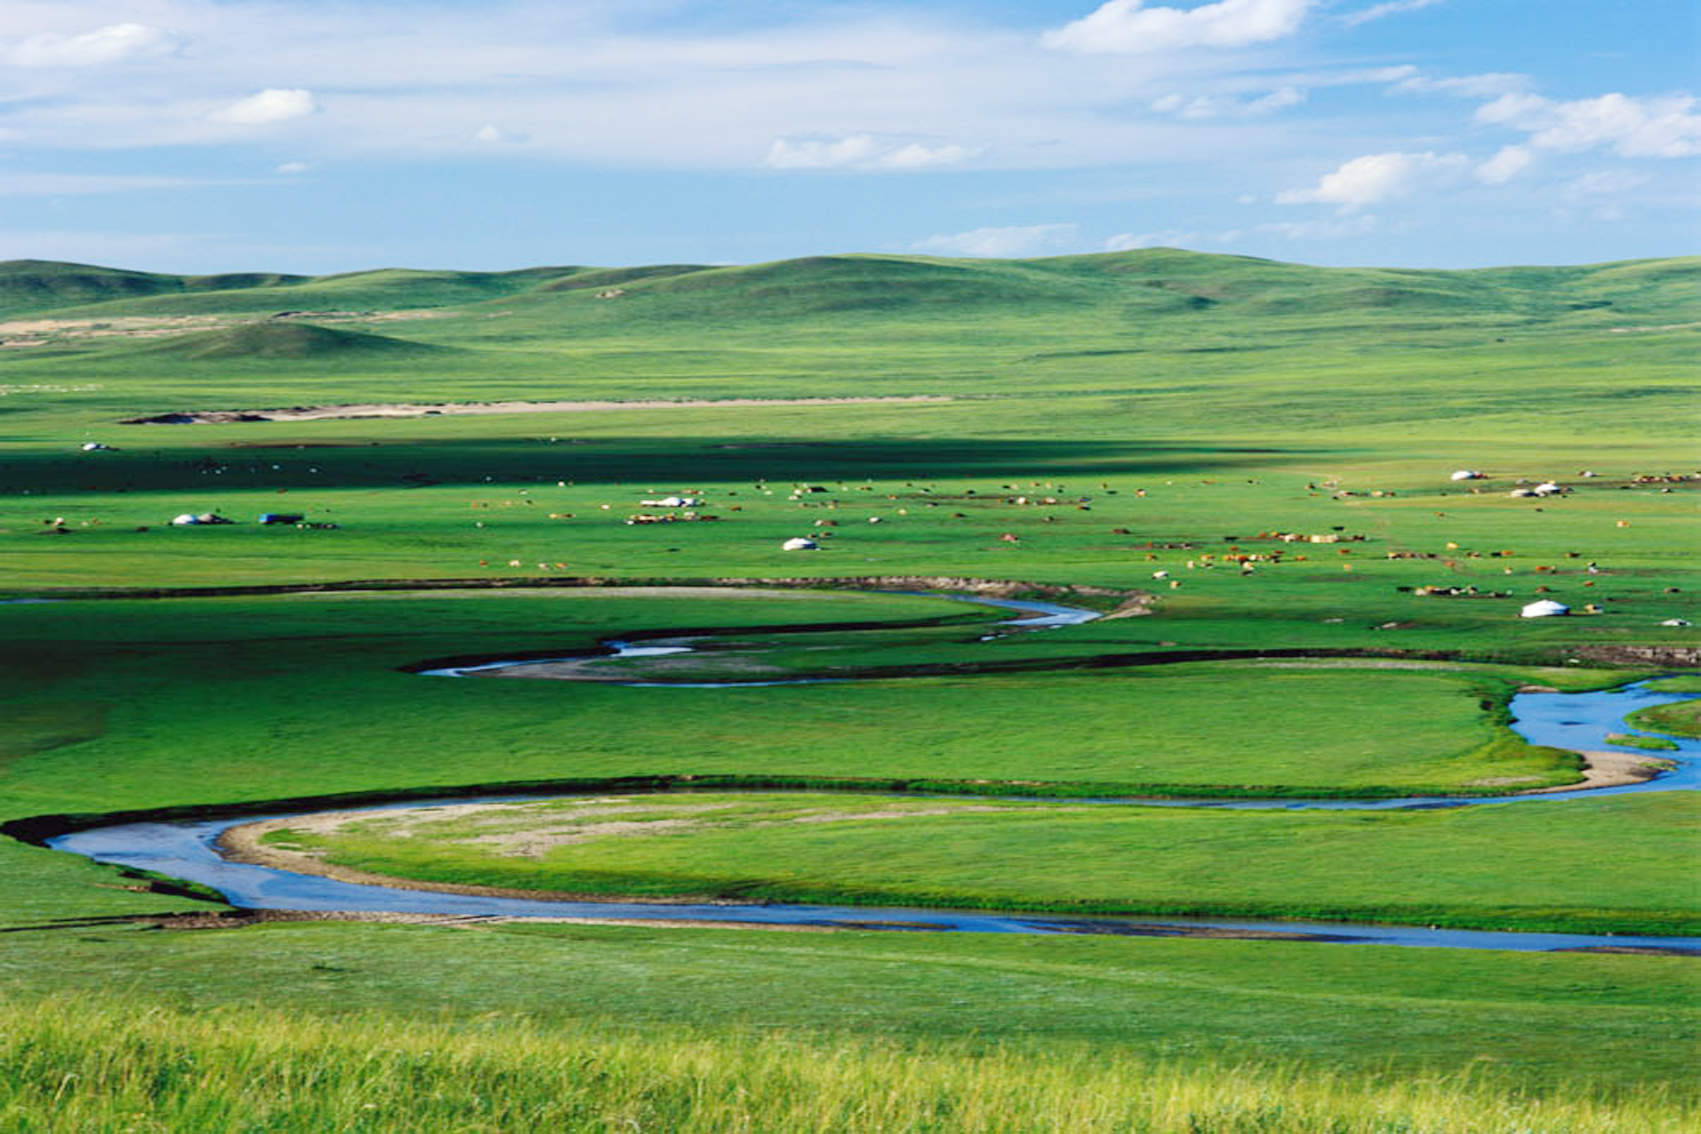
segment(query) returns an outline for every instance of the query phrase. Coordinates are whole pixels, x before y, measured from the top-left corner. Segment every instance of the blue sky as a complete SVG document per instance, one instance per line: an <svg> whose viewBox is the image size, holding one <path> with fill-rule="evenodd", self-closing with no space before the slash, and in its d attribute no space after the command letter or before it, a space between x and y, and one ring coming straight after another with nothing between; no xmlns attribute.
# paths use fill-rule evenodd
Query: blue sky
<svg viewBox="0 0 1701 1134"><path fill-rule="evenodd" d="M0 0L0 259L33 257L182 272L273 270L314 274L383 266L501 269L541 264L742 263L821 253L889 252L1016 257L1174 246L1313 263L1439 267L1586 262L1694 253L1701 110L1693 93L1698 11L1689 0L1109 0L923 0L900 4L666 0Z"/></svg>

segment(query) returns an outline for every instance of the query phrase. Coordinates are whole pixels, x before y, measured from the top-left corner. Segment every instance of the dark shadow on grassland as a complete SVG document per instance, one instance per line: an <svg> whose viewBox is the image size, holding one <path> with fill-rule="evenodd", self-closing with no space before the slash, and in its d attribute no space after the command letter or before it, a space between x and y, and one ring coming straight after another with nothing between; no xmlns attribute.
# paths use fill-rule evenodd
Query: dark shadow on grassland
<svg viewBox="0 0 1701 1134"><path fill-rule="evenodd" d="M1068 481L1071 477L1172 476L1250 468L1319 452L1300 448L1275 449L1106 440L939 438L858 440L748 436L661 438L463 439L372 443L341 437L316 441L302 431L279 432L276 425L258 424L236 441L227 430L207 446L149 444L178 439L170 426L144 427L160 432L121 438L124 448L92 460L80 453L22 453L0 461L0 490L35 494L74 491L191 491L287 488L291 490L508 483L624 484L685 487L699 483L818 483L830 488L862 481L969 481L981 492L1021 477ZM1083 483L1068 488L1085 492L1096 486Z"/></svg>

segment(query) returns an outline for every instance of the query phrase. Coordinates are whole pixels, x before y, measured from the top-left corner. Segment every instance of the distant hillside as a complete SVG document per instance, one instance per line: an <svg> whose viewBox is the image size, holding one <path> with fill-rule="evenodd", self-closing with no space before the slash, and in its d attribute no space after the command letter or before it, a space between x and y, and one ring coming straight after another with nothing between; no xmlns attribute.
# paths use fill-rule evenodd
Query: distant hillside
<svg viewBox="0 0 1701 1134"><path fill-rule="evenodd" d="M356 356L366 357L453 354L455 349L415 343L382 335L299 323L254 323L231 328L185 335L151 343L145 349L149 354L171 356L188 360L263 359L308 359Z"/></svg>
<svg viewBox="0 0 1701 1134"><path fill-rule="evenodd" d="M821 316L912 320L957 314L1006 318L1071 316L1145 324L1165 316L1204 318L1226 328L1231 320L1345 321L1361 326L1401 319L1573 320L1579 313L1656 322L1687 321L1701 297L1701 257L1562 267L1511 267L1465 271L1314 267L1250 257L1143 248L1128 252L1022 260L957 259L898 255L819 256L743 266L540 267L502 273L384 269L308 278L257 273L188 277L38 261L0 263L0 316L23 313L78 317L354 313L443 307L529 317L501 323L501 334L545 339L578 328L589 332L661 320L748 324Z"/></svg>
<svg viewBox="0 0 1701 1134"><path fill-rule="evenodd" d="M395 310L475 303L523 292L586 269L567 267L545 267L495 273L385 269L310 278L272 273L230 273L206 276L179 276L34 260L0 262L0 317L48 312L70 318L143 315L260 314L309 310Z"/></svg>

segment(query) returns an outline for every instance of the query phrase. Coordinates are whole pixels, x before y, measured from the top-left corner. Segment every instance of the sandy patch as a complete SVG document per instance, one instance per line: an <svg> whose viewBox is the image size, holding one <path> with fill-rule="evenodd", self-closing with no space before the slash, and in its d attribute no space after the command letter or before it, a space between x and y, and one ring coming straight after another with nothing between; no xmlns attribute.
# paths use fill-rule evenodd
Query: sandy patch
<svg viewBox="0 0 1701 1134"><path fill-rule="evenodd" d="M445 317L449 312L430 310L381 311L281 311L258 319L236 317L226 314L159 316L111 316L95 319L20 319L0 321L0 349L28 348L60 342L111 338L128 339L152 339L209 330L265 323L310 322L317 324L384 323Z"/></svg>
<svg viewBox="0 0 1701 1134"><path fill-rule="evenodd" d="M554 401L509 401L462 403L374 403L249 410L168 413L149 418L132 419L121 424L190 424L248 422L297 422L359 418L406 418L430 416L536 413L563 413L714 408L755 408L785 406L829 406L859 404L905 404L950 402L952 397L936 395L876 397L768 398L736 398L712 400Z"/></svg>
<svg viewBox="0 0 1701 1134"><path fill-rule="evenodd" d="M620 896L427 882L350 869L321 861L310 853L261 844L261 839L273 831L283 829L310 829L309 820L333 820L382 814L381 811L284 817L228 828L220 837L217 845L226 859L346 882L408 890L545 901L584 901L658 905L708 904L733 906L750 904L709 897L688 895L663 898Z"/></svg>
<svg viewBox="0 0 1701 1134"><path fill-rule="evenodd" d="M254 837L261 840L270 831L286 829L317 835L334 835L357 823L376 821L382 825L377 833L387 838L410 839L422 834L425 827L478 819L480 826L458 834L440 834L446 841L483 846L505 856L538 858L554 846L573 845L607 837L620 837L691 828L701 825L690 819L620 820L615 816L654 811L658 803L626 798L593 798L571 807L542 806L535 802L476 803L319 813L252 825L266 829ZM669 811L702 812L726 809L732 804L675 802L666 802ZM267 850L275 849L317 860L316 851L291 851L268 844Z"/></svg>
<svg viewBox="0 0 1701 1134"><path fill-rule="evenodd" d="M1540 794L1629 785L1645 782L1658 773L1672 767L1671 763L1647 755L1604 751L1579 751L1585 762L1583 781L1528 790L1518 794Z"/></svg>
<svg viewBox="0 0 1701 1134"><path fill-rule="evenodd" d="M562 829L551 830L549 825L565 821L555 816L549 816L547 820L528 829L489 834L455 840L462 843L486 847L506 857L523 857L540 859L552 848L581 844L601 839L649 835L661 832L676 832L700 828L703 824L691 819L660 819L645 821L615 821L579 824Z"/></svg>

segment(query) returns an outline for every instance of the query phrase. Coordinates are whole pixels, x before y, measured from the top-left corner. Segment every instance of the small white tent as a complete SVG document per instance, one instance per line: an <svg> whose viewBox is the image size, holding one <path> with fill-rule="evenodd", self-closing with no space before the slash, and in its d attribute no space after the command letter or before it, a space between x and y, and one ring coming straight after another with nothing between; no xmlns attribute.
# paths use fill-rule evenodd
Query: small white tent
<svg viewBox="0 0 1701 1134"><path fill-rule="evenodd" d="M1458 470L1450 474L1449 480L1456 482L1477 479L1483 479L1484 475L1480 471L1474 470Z"/></svg>
<svg viewBox="0 0 1701 1134"><path fill-rule="evenodd" d="M808 550L815 550L818 546L816 542L811 539L798 537L786 540L782 545L782 549L787 551Z"/></svg>
<svg viewBox="0 0 1701 1134"><path fill-rule="evenodd" d="M1521 609L1520 616L1524 618L1532 618L1568 615L1571 608L1554 600L1544 599L1526 605Z"/></svg>

